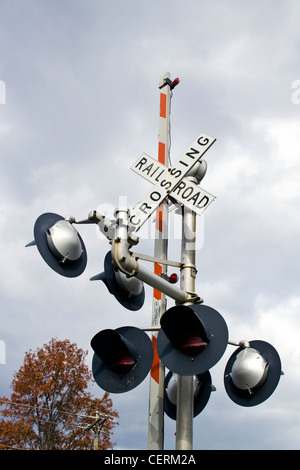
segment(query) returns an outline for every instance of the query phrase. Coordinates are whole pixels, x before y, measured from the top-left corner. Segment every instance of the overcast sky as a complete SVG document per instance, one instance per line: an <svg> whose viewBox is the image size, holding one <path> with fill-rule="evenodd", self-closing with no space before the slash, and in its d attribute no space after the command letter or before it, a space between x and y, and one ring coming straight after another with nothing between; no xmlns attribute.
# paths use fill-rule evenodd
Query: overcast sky
<svg viewBox="0 0 300 470"><path fill-rule="evenodd" d="M40 347L54 337L71 340L89 352L88 361L92 359L90 340L99 330L127 325L142 326L151 325L152 288L146 286L146 300L143 308L136 312L127 311L109 294L103 283L90 282L88 278L102 271L104 256L111 247L94 225L78 227L88 252L88 266L80 277L71 280L58 275L47 266L34 247L24 249L32 239L35 220L45 211L83 219L94 209L112 217L120 196L126 196L130 207L141 200L152 185L129 169L143 152L157 159L159 92L159 78L167 72L181 80L173 95L171 111L171 157L174 162L201 131L218 139L205 156L209 169L200 186L217 197L198 221L197 274L196 289L207 305L218 310L227 322L231 341L260 339L271 343L280 354L284 375L272 396L265 403L253 408L242 408L231 401L223 386L224 368L235 348L229 345L223 357L210 372L216 389L204 411L194 421L194 449L300 449L300 344L300 269L299 265L300 207L300 3L296 0L225 1L181 0L126 0L0 0L0 229L1 251L0 289L1 309L0 337L2 348L0 396L9 396L13 373L23 362L25 352ZM111 396L120 416L113 438L117 449L147 449L147 437L149 377L130 393ZM152 220L141 232L140 250L153 254ZM165 417L165 449L175 449L175 422ZM178 236L170 237L170 259L180 258ZM104 391L95 386L92 393L100 397ZM178 221L173 213L172 225Z"/></svg>

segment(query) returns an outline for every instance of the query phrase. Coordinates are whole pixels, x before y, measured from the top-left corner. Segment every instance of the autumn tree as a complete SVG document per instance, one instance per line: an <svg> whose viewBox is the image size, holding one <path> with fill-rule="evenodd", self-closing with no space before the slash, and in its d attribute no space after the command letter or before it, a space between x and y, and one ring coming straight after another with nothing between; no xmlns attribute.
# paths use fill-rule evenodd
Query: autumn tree
<svg viewBox="0 0 300 470"><path fill-rule="evenodd" d="M98 449L112 449L114 445L111 441L112 430L116 423L118 413L112 409L113 404L108 393L104 393L101 399L93 398L89 390L92 383L92 374L85 361L87 353L68 340L60 341L53 338L50 342L35 351L31 350L25 354L24 363L15 374L11 385L12 393L10 398L4 397L0 398L0 412L3 417L0 421L0 449L63 450L81 450L93 449L96 441ZM96 429L100 432L95 435Z"/></svg>

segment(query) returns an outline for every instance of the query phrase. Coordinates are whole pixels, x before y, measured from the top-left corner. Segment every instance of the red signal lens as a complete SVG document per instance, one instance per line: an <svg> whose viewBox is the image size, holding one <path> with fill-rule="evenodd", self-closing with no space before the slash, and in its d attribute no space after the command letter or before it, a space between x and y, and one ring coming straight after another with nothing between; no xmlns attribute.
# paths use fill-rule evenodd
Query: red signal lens
<svg viewBox="0 0 300 470"><path fill-rule="evenodd" d="M105 365L113 372L119 375L125 374L131 371L136 364L136 359L137 355L133 344L128 341L120 335L117 331L109 329L101 331L95 335L91 342L92 347L97 355L101 358Z"/></svg>
<svg viewBox="0 0 300 470"><path fill-rule="evenodd" d="M177 282L178 280L178 275L175 273L174 273L170 275L168 279L169 282L173 284Z"/></svg>
<svg viewBox="0 0 300 470"><path fill-rule="evenodd" d="M173 88L177 85L179 84L180 80L179 78L175 78L172 83Z"/></svg>
<svg viewBox="0 0 300 470"><path fill-rule="evenodd" d="M178 350L184 354L191 357L196 356L199 354L207 347L208 343L198 335L193 335L191 332L191 335L185 339L185 341L178 345Z"/></svg>
<svg viewBox="0 0 300 470"><path fill-rule="evenodd" d="M109 365L110 369L117 374L125 374L129 372L134 366L136 362L133 360L132 356L128 354L128 355L121 357L118 361L114 362Z"/></svg>
<svg viewBox="0 0 300 470"><path fill-rule="evenodd" d="M198 356L203 350L207 348L210 342L210 334L205 325L189 306L176 306L167 310L161 317L160 323L164 333L172 344L173 347L183 354L190 357Z"/></svg>

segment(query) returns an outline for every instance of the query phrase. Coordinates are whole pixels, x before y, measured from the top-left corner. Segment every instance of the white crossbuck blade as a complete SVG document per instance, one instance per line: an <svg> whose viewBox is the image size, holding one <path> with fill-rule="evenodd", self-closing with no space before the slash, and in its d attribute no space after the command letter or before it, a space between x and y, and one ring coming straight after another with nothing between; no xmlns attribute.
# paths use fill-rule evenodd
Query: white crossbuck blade
<svg viewBox="0 0 300 470"><path fill-rule="evenodd" d="M130 212L130 223L136 232L151 215L162 201L168 196L172 197L200 215L216 197L205 191L185 177L188 173L215 141L216 139L202 132L192 143L185 153L179 159L173 167L169 168L145 154L140 157L131 168L135 172L154 184L154 186L144 199L137 204Z"/></svg>

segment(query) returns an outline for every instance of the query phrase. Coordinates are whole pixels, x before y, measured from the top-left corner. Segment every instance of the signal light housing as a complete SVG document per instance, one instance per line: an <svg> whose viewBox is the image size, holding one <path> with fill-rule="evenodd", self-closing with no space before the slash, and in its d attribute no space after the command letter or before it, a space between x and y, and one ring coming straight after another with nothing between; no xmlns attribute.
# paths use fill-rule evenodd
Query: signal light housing
<svg viewBox="0 0 300 470"><path fill-rule="evenodd" d="M181 375L196 375L206 371L217 363L224 353L228 342L228 331L227 326L223 318L217 311L210 307L202 304L194 304L196 305L184 306L184 305L172 307L165 312L161 318L161 328L158 334L157 343L157 351L162 363L171 371Z"/></svg>
<svg viewBox="0 0 300 470"><path fill-rule="evenodd" d="M203 373L194 376L194 417L200 414L207 404L209 400L212 390L212 382L210 373L211 372L207 371ZM165 378L164 411L171 419L176 420L177 416L177 375L170 371Z"/></svg>
<svg viewBox="0 0 300 470"><path fill-rule="evenodd" d="M173 284L177 283L178 279L178 275L176 273L172 273L168 278L168 282L172 284Z"/></svg>
<svg viewBox="0 0 300 470"><path fill-rule="evenodd" d="M154 354L152 343L150 339L144 331L134 327L122 327L115 330L109 329L103 330L99 332L92 338L91 343L94 353L92 364L92 373L97 384L106 391L113 393L123 393L131 390L138 386L145 378L149 372L152 365Z"/></svg>
<svg viewBox="0 0 300 470"><path fill-rule="evenodd" d="M224 383L227 394L237 405L249 407L258 405L267 399L274 391L278 384L281 374L281 363L279 355L273 346L263 341L250 341L250 347L242 348L238 348L231 356L226 366L224 376Z"/></svg>
<svg viewBox="0 0 300 470"><path fill-rule="evenodd" d="M111 252L110 251L105 255L104 266L104 272L94 276L89 280L102 280L105 284L111 294L115 296L119 303L128 309L134 311L138 310L143 306L145 298L145 292L143 282L134 277L128 277L117 268L113 263Z"/></svg>
<svg viewBox="0 0 300 470"><path fill-rule="evenodd" d="M87 261L87 253L82 239L76 229L70 222L59 215L54 213L43 213L36 221L34 227L34 241L25 246L36 245L45 262L56 272L61 275L67 277L76 277L82 274L86 267Z"/></svg>
<svg viewBox="0 0 300 470"><path fill-rule="evenodd" d="M172 87L170 88L173 88L179 84L180 80L179 78L175 78L172 83Z"/></svg>

